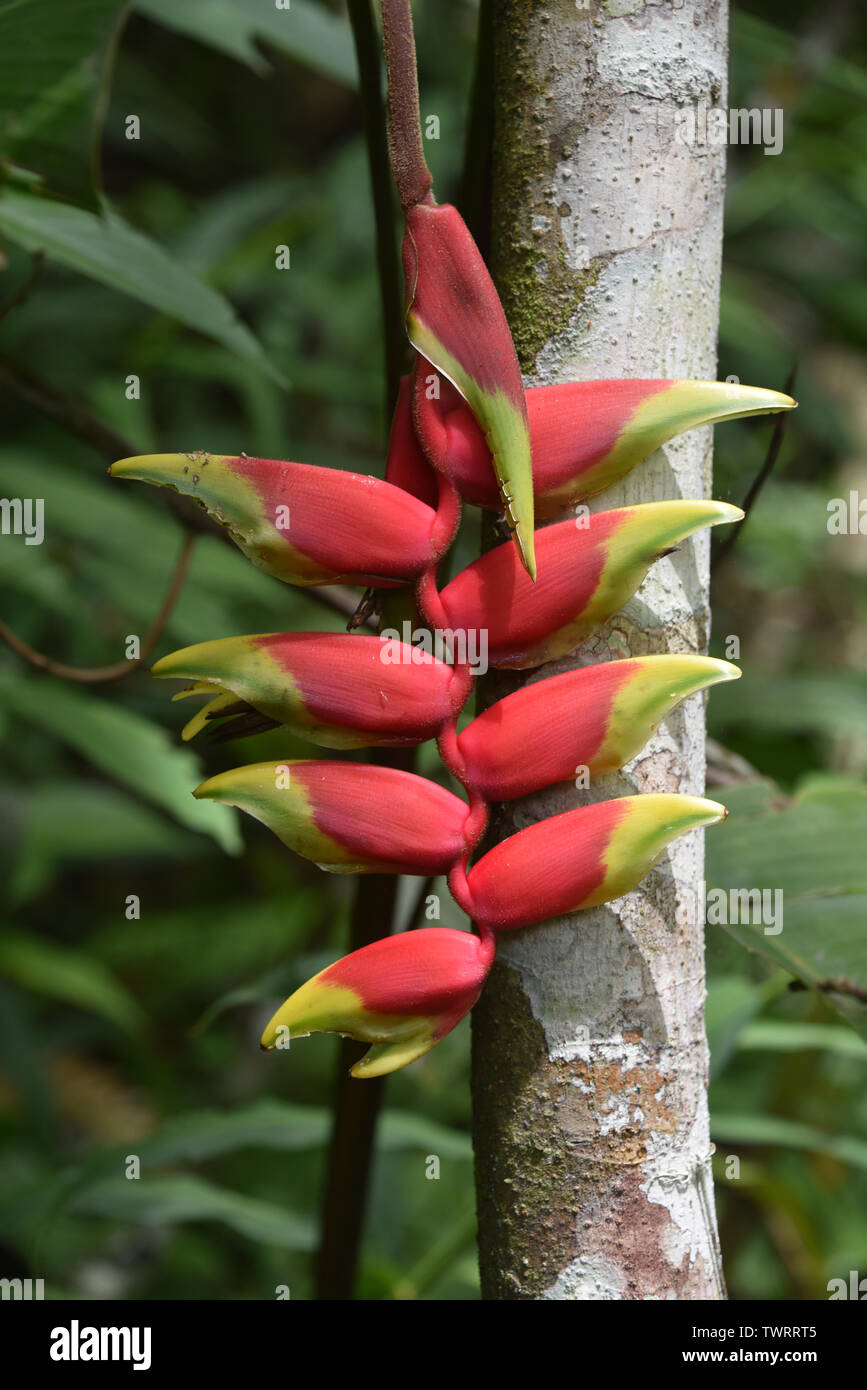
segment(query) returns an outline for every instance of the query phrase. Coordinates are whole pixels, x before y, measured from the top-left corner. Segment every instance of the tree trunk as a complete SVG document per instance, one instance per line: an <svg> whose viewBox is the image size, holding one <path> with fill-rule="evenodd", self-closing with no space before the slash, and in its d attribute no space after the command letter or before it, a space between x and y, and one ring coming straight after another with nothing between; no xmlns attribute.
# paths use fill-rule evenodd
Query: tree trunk
<svg viewBox="0 0 867 1390"><path fill-rule="evenodd" d="M703 843L700 831L675 842L641 888L612 904L504 937L492 976L473 1015L473 1088L482 1292L491 1299L714 1299L724 1297L710 1172L701 898ZM602 377L715 377L725 151L680 142L675 122L680 107L725 102L727 6L717 0L589 0L503 0L494 7L495 115L491 261L529 385ZM657 652L704 652L708 640L708 532L655 564L635 599L576 653L543 669L543 675L598 661ZM576 805L640 791L704 791L704 700L696 695L678 709L631 765L582 792L567 783L494 811L495 839ZM668 445L590 506L599 509L670 498L710 495L711 433L701 428ZM531 672L488 676L486 702L539 676Z"/></svg>

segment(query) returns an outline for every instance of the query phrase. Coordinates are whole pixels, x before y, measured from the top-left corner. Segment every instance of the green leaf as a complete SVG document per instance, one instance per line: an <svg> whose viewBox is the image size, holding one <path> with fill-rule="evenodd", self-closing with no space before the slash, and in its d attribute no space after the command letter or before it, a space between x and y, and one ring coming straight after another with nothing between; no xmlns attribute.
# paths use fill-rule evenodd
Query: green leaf
<svg viewBox="0 0 867 1390"><path fill-rule="evenodd" d="M21 841L7 888L13 901L22 902L46 888L57 868L64 863L101 862L120 855L135 860L149 856L174 859L194 851L195 840L178 832L177 827L117 789L97 783L43 781L21 796Z"/></svg>
<svg viewBox="0 0 867 1390"><path fill-rule="evenodd" d="M265 1000L272 1006L276 994L283 998L308 976L295 972L295 960L310 932L326 917L333 901L327 888L315 885L289 893L273 890L261 900L204 897L173 909L148 911L146 932L118 932L116 922L109 921L87 939L90 951L125 976L134 976L144 992L157 992L162 1004L188 1011L190 995L196 1000L196 1011L217 992L236 987L252 971L273 971L275 980L283 976L279 986L252 997L250 1001ZM294 981L287 990L282 984L289 974ZM194 1031L202 1031L201 1021Z"/></svg>
<svg viewBox="0 0 867 1390"><path fill-rule="evenodd" d="M106 1192L123 1207L123 1192L149 1181L153 1188L167 1180L151 1171L158 1166L209 1161L229 1153L258 1148L292 1154L321 1148L329 1141L333 1123L332 1111L327 1107L297 1105L265 1097L233 1110L197 1111L165 1122L156 1132L135 1142L134 1151L141 1163L142 1178L117 1181L115 1176L130 1149L129 1144L101 1151L79 1167L58 1175L50 1191L41 1193L45 1207L55 1205L64 1210L95 1210L90 1201L101 1203ZM377 1149L382 1152L418 1151L469 1162L473 1156L469 1136L411 1112L385 1111L377 1130Z"/></svg>
<svg viewBox="0 0 867 1390"><path fill-rule="evenodd" d="M782 931L769 935L762 924L729 923L725 929L739 942L785 968L790 973L813 987L837 984L842 988L823 990L827 997L867 1038L867 1011L856 995L867 990L867 937L863 929L867 911L867 790L859 784L837 778L813 780L804 787L794 802L781 808L772 788L765 784L758 798L755 787L733 788L725 795L730 814L725 826L707 842L707 883L729 891L757 889L782 892Z"/></svg>
<svg viewBox="0 0 867 1390"><path fill-rule="evenodd" d="M309 67L349 87L358 86L358 72L354 44L348 23L327 10L322 4L306 0L292 0L291 10L278 10L272 0L252 0L251 7L255 16L254 24L257 36Z"/></svg>
<svg viewBox="0 0 867 1390"><path fill-rule="evenodd" d="M848 1135L831 1135L807 1125L774 1116L747 1114L713 1114L711 1120L711 1133L715 1141L733 1145L767 1145L798 1149L832 1157L861 1170L867 1171L867 1141Z"/></svg>
<svg viewBox="0 0 867 1390"><path fill-rule="evenodd" d="M0 6L0 155L38 172L54 190L83 199L91 196L99 115L109 77L112 41L126 6L123 0L13 0Z"/></svg>
<svg viewBox="0 0 867 1390"><path fill-rule="evenodd" d="M165 730L119 704L44 678L11 676L7 673L0 681L0 707L48 731L90 760L94 765L141 796L166 809L182 824L212 836L229 853L240 852L241 842L236 818L232 814L214 815L214 811L227 811L226 807L211 805L204 815L205 806L190 794L201 778L199 759L187 748L177 747Z"/></svg>
<svg viewBox="0 0 867 1390"><path fill-rule="evenodd" d="M217 1221L258 1244L302 1251L314 1250L317 1237L316 1223L312 1219L266 1201L245 1196L216 1185L194 1175L180 1174L137 1179L109 1178L78 1194L70 1204L69 1210L76 1214L102 1216L113 1220L149 1226L167 1226L190 1221Z"/></svg>
<svg viewBox="0 0 867 1390"><path fill-rule="evenodd" d="M760 1019L743 1027L737 1038L737 1050L742 1051L751 1051L791 1053L808 1050L828 1051L836 1055L867 1061L867 1043L847 1027L828 1024L819 1024L771 1019Z"/></svg>
<svg viewBox="0 0 867 1390"><path fill-rule="evenodd" d="M146 236L131 227L109 208L100 214L7 187L0 191L0 231L30 252L41 251L52 260L135 299L216 340L230 352L250 362L273 381L285 386L284 379L268 360L260 344L226 300Z"/></svg>
<svg viewBox="0 0 867 1390"><path fill-rule="evenodd" d="M745 675L737 684L738 699L732 699L731 693L720 688L721 697L713 714L713 728L726 729L733 725L754 727L774 731L819 732L835 739L847 736L867 740L867 679L862 675L849 671L830 672L823 674L803 674L775 677Z"/></svg>
<svg viewBox="0 0 867 1390"><path fill-rule="evenodd" d="M139 1142L136 1150L144 1164L199 1162L241 1149L258 1147L293 1152L319 1147L329 1140L333 1119L329 1107L304 1106L267 1098L258 1100L232 1111L199 1111L167 1122L153 1135ZM469 1135L448 1128L420 1114L398 1111L385 1111L377 1131L377 1149L392 1152L417 1150L463 1160L472 1159L472 1150Z"/></svg>
<svg viewBox="0 0 867 1390"><path fill-rule="evenodd" d="M738 1039L745 1025L761 1010L763 999L761 986L741 976L725 975L708 981L705 1015L707 1036L711 1059L711 1073L715 1076L723 1069L737 1047Z"/></svg>
<svg viewBox="0 0 867 1390"><path fill-rule="evenodd" d="M144 1164L197 1163L229 1152L256 1147L294 1152L321 1146L329 1137L332 1119L328 1108L297 1105L265 1098L231 1111L197 1111L167 1122L153 1135L139 1142L136 1151Z"/></svg>
<svg viewBox="0 0 867 1390"><path fill-rule="evenodd" d="M30 991L63 1001L106 1018L128 1033L134 1033L142 1027L143 1016L135 1000L102 963L73 948L58 945L43 938L8 931L0 935L0 975Z"/></svg>
<svg viewBox="0 0 867 1390"><path fill-rule="evenodd" d="M269 70L256 46L256 40L264 41L298 61L344 85L354 87L358 83L357 63L349 24L320 5L306 0L291 0L291 7L278 9L273 0L185 0L181 6L172 0L136 0L135 9L149 18L245 63L261 74Z"/></svg>
<svg viewBox="0 0 867 1390"><path fill-rule="evenodd" d="M386 1111L380 1123L377 1140L378 1148L388 1151L418 1150L444 1157L472 1161L472 1146L469 1134L446 1127L422 1115L410 1112Z"/></svg>

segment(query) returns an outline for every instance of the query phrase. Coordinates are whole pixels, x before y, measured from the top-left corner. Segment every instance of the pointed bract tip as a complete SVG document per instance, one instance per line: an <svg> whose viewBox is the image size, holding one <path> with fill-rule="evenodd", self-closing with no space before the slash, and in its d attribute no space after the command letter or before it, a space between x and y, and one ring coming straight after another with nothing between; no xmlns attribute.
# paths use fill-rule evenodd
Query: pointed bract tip
<svg viewBox="0 0 867 1390"><path fill-rule="evenodd" d="M520 531L516 530L514 534L521 562L532 582L535 583L537 579L537 566L534 547L527 548Z"/></svg>

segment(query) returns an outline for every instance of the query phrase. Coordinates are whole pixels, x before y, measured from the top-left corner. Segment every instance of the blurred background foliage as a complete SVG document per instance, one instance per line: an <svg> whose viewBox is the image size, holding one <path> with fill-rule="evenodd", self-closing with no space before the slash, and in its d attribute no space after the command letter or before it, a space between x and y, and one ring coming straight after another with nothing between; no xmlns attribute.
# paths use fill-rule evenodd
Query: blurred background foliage
<svg viewBox="0 0 867 1390"><path fill-rule="evenodd" d="M76 666L121 660L127 636L148 631L180 551L184 532L162 495L106 480L111 453L210 447L382 473L385 418L373 221L351 33L340 7L296 0L283 13L269 0L137 0L118 40L118 0L20 0L0 4L0 494L45 499L45 544L0 537L4 619L28 643ZM259 826L187 795L197 780L230 765L308 752L284 732L187 750L177 736L185 717L143 669L112 685L76 685L33 671L5 648L0 655L4 909L0 951L0 1274L45 1277L50 1297L199 1299L309 1297L337 1041L324 1037L268 1058L255 1047L260 1027L286 993L345 948L351 885L290 856ZM785 890L785 927L776 937L750 927L708 929L711 1096L723 1248L733 1298L825 1298L827 1279L867 1269L867 857L866 552L862 536L828 534L828 499L867 493L867 284L863 227L867 201L867 81L855 4L758 0L733 12L730 105L784 109L784 151L730 150L719 374L781 389L796 361L800 404L773 474L714 584L714 654L737 635L745 679L711 698L712 780L734 815L708 842L710 884ZM359 1279L361 1298L477 1298L466 1024L419 1064L389 1079ZM341 626L337 615L261 574L209 533L197 539L187 582L157 651L232 633ZM440 139L426 145L441 199L457 196L477 19L470 0L418 4L423 113L440 117ZM717 430L715 495L740 502L762 466L772 424L757 420ZM141 1157L140 1181L123 1176L129 1154ZM440 884L444 923L461 920ZM274 268L278 246L291 248L291 270ZM436 759L423 749L419 767L436 776Z"/></svg>

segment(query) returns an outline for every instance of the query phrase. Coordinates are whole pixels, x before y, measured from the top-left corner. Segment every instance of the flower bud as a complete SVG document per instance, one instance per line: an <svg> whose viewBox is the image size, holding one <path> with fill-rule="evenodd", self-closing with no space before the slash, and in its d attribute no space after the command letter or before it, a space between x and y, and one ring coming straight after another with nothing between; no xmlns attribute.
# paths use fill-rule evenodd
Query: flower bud
<svg viewBox="0 0 867 1390"><path fill-rule="evenodd" d="M199 694L212 698L184 728L182 738L190 739L217 716L238 713L238 701L319 746L341 749L418 744L436 736L442 726L460 710L470 692L472 676L466 667L451 667L431 654L401 642L373 636L316 632L272 634L226 638L193 645L161 658L152 669L157 677L188 677L196 683L174 696L176 700Z"/></svg>
<svg viewBox="0 0 867 1390"><path fill-rule="evenodd" d="M370 943L331 965L300 987L278 1010L265 1028L260 1045L267 1050L288 1046L292 1040L320 1032L335 1032L373 1045L351 1070L354 1077L369 1078L396 1071L429 1051L456 1026L475 1004L489 971L493 955L493 942L466 932L444 928L427 928L395 935Z"/></svg>
<svg viewBox="0 0 867 1390"><path fill-rule="evenodd" d="M531 388L526 392L533 466L533 482L537 519L547 519L611 486L668 440L695 427L732 419L793 409L797 402L783 393L730 383L681 380L601 380ZM465 501L497 510L502 504L491 475L490 454L484 436L458 393L444 383L438 399L430 399L417 378L414 403L416 427L427 458L439 470L447 474Z"/></svg>
<svg viewBox="0 0 867 1390"><path fill-rule="evenodd" d="M505 801L572 778L585 769L588 776L602 775L623 766L639 752L657 726L683 699L704 687L741 676L737 666L706 656L672 654L608 661L539 680L492 704L470 723L458 737L458 746L466 768L466 780L488 801Z"/></svg>
<svg viewBox="0 0 867 1390"><path fill-rule="evenodd" d="M193 795L235 805L266 825L286 846L330 873L398 873L428 875L444 874L469 848L465 831L469 810L467 803L432 781L405 771L370 764L313 760L256 763L219 774L201 784Z"/></svg>
<svg viewBox="0 0 867 1390"><path fill-rule="evenodd" d="M744 515L739 508L717 501L675 500L634 506L588 515L583 525L571 520L546 527L535 533L540 579L533 585L522 572L508 543L494 548L456 576L443 590L440 598L451 628L456 634L487 631L489 664L499 667L526 668L565 656L588 634L619 610L638 588L651 564L701 527L737 520Z"/></svg>
<svg viewBox="0 0 867 1390"><path fill-rule="evenodd" d="M508 325L495 288L480 253L461 216L453 206L418 204L407 211L403 258L406 287L406 322L409 339L418 352L452 383L466 401L487 442L500 497L522 561L530 576L535 578L533 489L527 408L520 369Z"/></svg>
<svg viewBox="0 0 867 1390"><path fill-rule="evenodd" d="M288 583L304 586L341 583L387 588L415 580L440 557L432 537L436 513L422 501L390 483L369 476L286 461L199 453L189 454L159 454L126 458L111 466L110 474L168 486L199 501L213 518L222 524L248 559L265 572Z"/></svg>
<svg viewBox="0 0 867 1390"><path fill-rule="evenodd" d="M670 841L689 831L725 818L725 807L705 799L678 794L650 793L597 803L545 819L498 843L472 867L467 878L475 919L489 928L504 932L605 903L634 889L661 857Z"/></svg>

